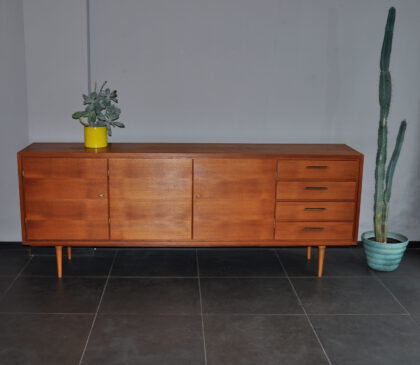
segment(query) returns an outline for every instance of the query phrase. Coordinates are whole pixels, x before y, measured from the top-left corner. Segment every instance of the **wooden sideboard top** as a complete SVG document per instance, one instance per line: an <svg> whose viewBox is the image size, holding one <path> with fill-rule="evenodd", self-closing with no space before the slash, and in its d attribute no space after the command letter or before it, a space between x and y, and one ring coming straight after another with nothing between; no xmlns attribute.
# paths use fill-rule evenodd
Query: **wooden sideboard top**
<svg viewBox="0 0 420 365"><path fill-rule="evenodd" d="M224 157L224 155L231 157L272 157L276 156L299 157L315 157L332 156L342 158L359 158L363 156L361 153L344 144L254 144L210 143L110 143L107 148L99 149L86 149L82 143L33 143L19 152L21 154L30 155L51 154L58 155L63 154L67 155L69 154L88 157L106 157L115 156L121 154L127 155L131 154L135 155L146 154L151 156L178 155L195 157L206 156L211 156Z"/></svg>

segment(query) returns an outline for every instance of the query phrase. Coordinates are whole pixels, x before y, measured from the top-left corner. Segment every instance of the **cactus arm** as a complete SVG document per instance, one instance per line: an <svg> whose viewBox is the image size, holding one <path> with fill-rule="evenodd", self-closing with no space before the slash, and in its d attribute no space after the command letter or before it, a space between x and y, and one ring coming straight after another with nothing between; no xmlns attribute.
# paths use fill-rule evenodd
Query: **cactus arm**
<svg viewBox="0 0 420 365"><path fill-rule="evenodd" d="M380 107L380 117L378 133L378 146L376 159L375 178L374 216L374 227L376 240L380 242L386 242L386 229L387 205L385 199L385 182L386 176L385 176L387 152L387 120L389 112L391 99L391 76L389 70L390 58L392 47L392 42L395 19L395 8L391 7L389 10L381 52L380 65L379 99Z"/></svg>
<svg viewBox="0 0 420 365"><path fill-rule="evenodd" d="M406 121L402 121L400 125L399 131L397 137L396 142L392 156L389 162L386 174L386 187L384 197L385 202L389 204L391 194L393 179L396 166L401 150L404 140L407 125Z"/></svg>

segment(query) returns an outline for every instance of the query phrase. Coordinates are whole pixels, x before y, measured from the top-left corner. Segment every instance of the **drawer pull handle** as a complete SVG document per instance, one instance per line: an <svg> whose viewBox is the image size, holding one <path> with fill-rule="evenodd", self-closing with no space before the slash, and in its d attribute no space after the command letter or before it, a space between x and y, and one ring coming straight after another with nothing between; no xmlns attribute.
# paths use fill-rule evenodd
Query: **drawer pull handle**
<svg viewBox="0 0 420 365"><path fill-rule="evenodd" d="M326 229L323 227L305 227L304 226L303 231L322 231Z"/></svg>
<svg viewBox="0 0 420 365"><path fill-rule="evenodd" d="M308 165L310 166L306 166L306 168L313 169L325 169L329 167L330 166L318 165L320 166L316 165Z"/></svg>
<svg viewBox="0 0 420 365"><path fill-rule="evenodd" d="M319 207L307 207L309 208L304 208L305 211L323 211L327 210L327 208L321 207L317 208Z"/></svg>
<svg viewBox="0 0 420 365"><path fill-rule="evenodd" d="M201 194L196 194L196 198L201 198Z"/></svg>
<svg viewBox="0 0 420 365"><path fill-rule="evenodd" d="M321 186L317 187L319 186L309 186L305 187L305 190L328 190L328 187Z"/></svg>
<svg viewBox="0 0 420 365"><path fill-rule="evenodd" d="M99 196L100 198L104 198L105 195L103 194L99 194Z"/></svg>

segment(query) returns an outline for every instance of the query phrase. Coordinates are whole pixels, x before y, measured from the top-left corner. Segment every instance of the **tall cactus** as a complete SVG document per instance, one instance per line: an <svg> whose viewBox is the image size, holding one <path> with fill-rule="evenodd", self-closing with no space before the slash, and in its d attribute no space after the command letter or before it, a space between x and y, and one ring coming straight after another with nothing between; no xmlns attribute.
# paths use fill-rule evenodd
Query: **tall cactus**
<svg viewBox="0 0 420 365"><path fill-rule="evenodd" d="M390 58L392 46L393 32L396 12L393 6L389 10L381 54L380 65L379 97L380 109L380 116L378 134L378 146L376 159L375 180L374 226L376 241L386 243L388 230L387 224L390 198L392 185L396 164L398 160L404 139L406 128L406 121L402 121L399 130L394 150L391 158L386 169L387 151L387 139L388 131L387 122L391 100L391 76L389 70Z"/></svg>

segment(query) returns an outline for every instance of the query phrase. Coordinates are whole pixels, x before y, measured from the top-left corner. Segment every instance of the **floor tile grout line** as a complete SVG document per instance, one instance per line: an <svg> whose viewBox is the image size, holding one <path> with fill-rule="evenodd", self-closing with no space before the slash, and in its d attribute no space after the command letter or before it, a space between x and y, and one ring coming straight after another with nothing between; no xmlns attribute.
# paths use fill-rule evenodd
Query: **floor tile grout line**
<svg viewBox="0 0 420 365"><path fill-rule="evenodd" d="M87 348L94 327L103 298L109 282L111 275L112 270L118 253L117 249L114 254L113 260L110 267L108 275L103 288L102 292L96 311L95 315L94 315L90 329L80 358L79 365L81 365L83 361Z"/></svg>
<svg viewBox="0 0 420 365"><path fill-rule="evenodd" d="M407 315L409 316L411 321L419 328L420 328L420 323L414 319L412 314L411 313Z"/></svg>
<svg viewBox="0 0 420 365"><path fill-rule="evenodd" d="M415 320L410 312L402 304L398 299L386 285L378 275L373 271L373 275L379 282L388 292L396 301L406 312L404 315L408 315L409 316L411 321L419 328L420 328L420 323L419 323ZM396 276L390 276L391 278Z"/></svg>
<svg viewBox="0 0 420 365"><path fill-rule="evenodd" d="M232 313L227 312L223 313L215 313L211 312L205 313L203 311L203 316L210 316L214 317L219 316L240 316L244 317L265 316L274 317L272 316L285 317L305 317L306 313L251 313L247 312L241 313L240 312ZM336 314L320 313L311 314L312 317L329 317L352 316L357 316L372 317L379 316L383 317L387 316L392 317L412 317L412 314L408 313L340 313ZM139 316L139 317L144 316L149 317L151 316L172 317L182 316L187 317L197 317L201 314L187 313L152 313L154 314L147 313L125 312L102 312L103 315ZM94 316L96 312L26 312L0 311L0 315L8 315L12 314L21 315L71 315Z"/></svg>
<svg viewBox="0 0 420 365"><path fill-rule="evenodd" d="M33 257L33 255L30 255L29 259L19 272L18 272L12 281L7 288L0 297L0 302L2 302L6 295L10 290L15 283L30 263Z"/></svg>
<svg viewBox="0 0 420 365"><path fill-rule="evenodd" d="M196 258L197 275L198 281L198 285L200 304L201 325L202 329L203 346L204 356L204 364L207 365L207 359L206 340L205 335L204 320L203 311L202 296L201 289L200 274L199 263L198 254L198 250L196 249L195 248Z"/></svg>
<svg viewBox="0 0 420 365"><path fill-rule="evenodd" d="M299 296L291 280L290 279L286 270L277 251L277 250L274 249L275 254L282 268L283 269L291 287L307 320L318 342L318 343L322 350L326 358L327 362L331 365L332 365L332 363L320 339L309 317L305 308L304 307L300 297Z"/></svg>
<svg viewBox="0 0 420 365"><path fill-rule="evenodd" d="M405 308L405 307L394 294L386 285L377 275L374 271L373 274L373 275L375 278L383 287L393 298L401 307L406 313L410 315L409 311Z"/></svg>

